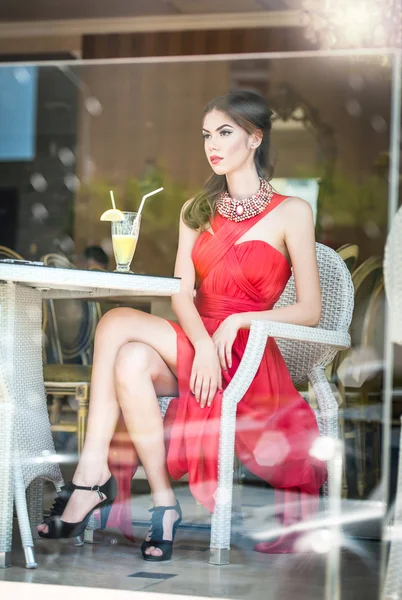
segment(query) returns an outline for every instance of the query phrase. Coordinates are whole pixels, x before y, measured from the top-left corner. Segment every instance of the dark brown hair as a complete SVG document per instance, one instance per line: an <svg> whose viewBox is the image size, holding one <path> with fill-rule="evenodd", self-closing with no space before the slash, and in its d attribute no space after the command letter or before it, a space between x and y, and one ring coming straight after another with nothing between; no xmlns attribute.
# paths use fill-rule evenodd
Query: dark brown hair
<svg viewBox="0 0 402 600"><path fill-rule="evenodd" d="M255 152L254 161L260 179L266 177L265 170L267 166L269 135L271 127L271 117L272 113L263 97L255 92L243 91L232 91L209 102L204 111L203 118L213 110L217 110L225 113L237 124L250 134L258 130L262 132L263 138L261 143ZM209 178L200 192L191 200L187 203L183 211L183 222L192 229L203 229L215 212L216 202L222 192L227 190L226 175L218 175L214 173Z"/></svg>

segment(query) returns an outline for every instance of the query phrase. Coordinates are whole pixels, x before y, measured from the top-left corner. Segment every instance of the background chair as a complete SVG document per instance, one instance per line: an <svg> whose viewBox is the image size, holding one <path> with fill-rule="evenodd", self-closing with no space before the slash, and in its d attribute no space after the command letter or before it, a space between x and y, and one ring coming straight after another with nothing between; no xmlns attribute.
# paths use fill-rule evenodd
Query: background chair
<svg viewBox="0 0 402 600"><path fill-rule="evenodd" d="M377 328L382 313L375 314L373 309L374 297L382 285L383 279L383 266L381 257L370 257L355 269L352 275L352 279L354 290L354 311L350 326L351 346L349 350L338 353L331 366L329 376L332 382L336 385L341 398L342 409L340 413L340 425L345 443L344 448L345 453L344 468L344 496L353 496L364 497L367 488L366 475L366 420L369 410L369 399L378 402L378 395L381 391L381 375L378 375L379 367L376 372L368 376L362 367L362 363L366 363L368 354L373 356L374 348L368 344L372 337L369 333L371 327ZM379 360L382 355L382 351L377 343L378 356ZM373 444L380 444L377 439ZM349 376L344 378L345 371ZM372 324L375 318L376 325Z"/></svg>
<svg viewBox="0 0 402 600"><path fill-rule="evenodd" d="M91 375L91 369L93 341L96 325L101 316L99 304L95 302L89 302L77 300L49 300L42 303L42 329L45 334L43 348L45 386L47 393L53 397L49 408L52 431L61 432L77 433L79 453L83 447L88 409L89 387ZM44 265L63 268L75 268L65 257L55 254L50 254L42 258ZM0 258L12 258L23 260L22 256L8 247L0 246ZM77 419L62 420L62 416L77 411ZM70 396L70 404L65 404L63 410L63 399ZM55 364L47 364L48 353ZM81 364L65 364L78 359ZM71 411L66 411L67 406L71 406Z"/></svg>
<svg viewBox="0 0 402 600"><path fill-rule="evenodd" d="M253 322L244 356L235 375L223 395L220 436L219 463L219 477L216 506L212 519L210 551L210 563L220 565L229 563L234 457L234 445L237 403L242 399L253 379L261 361L269 335L273 336L277 341L285 360L294 383L310 382L318 403L317 418L322 435L334 438L338 438L338 407L336 399L325 375L325 367L331 363L338 351L349 346L350 340L348 332L353 310L353 287L349 271L340 257L335 251L318 243L316 246L322 296L322 314L320 322L316 328L259 320ZM296 300L296 291L293 275L275 308L294 304ZM160 397L159 402L163 416L172 398ZM327 485L323 493L327 493Z"/></svg>
<svg viewBox="0 0 402 600"><path fill-rule="evenodd" d="M381 277L372 293L364 316L361 340L355 359L352 361L351 378L358 387L346 386L344 390L346 419L355 426L354 434L356 441L357 487L358 495L362 498L373 489L380 481L382 400L384 333L385 315L384 310L385 304L384 281Z"/></svg>
<svg viewBox="0 0 402 600"><path fill-rule="evenodd" d="M19 260L23 260L23 257L15 251L5 246L0 246L0 258L14 258Z"/></svg>
<svg viewBox="0 0 402 600"><path fill-rule="evenodd" d="M78 443L78 450L80 454L84 443L88 411L93 345L95 330L100 317L99 303L89 301L72 299L64 300L47 300L49 317L47 330L49 343L47 352L50 356L50 360L55 362L44 365L44 376L46 392L52 399L49 409L50 414L51 428L53 432L62 432L77 433ZM46 266L62 268L75 268L66 258L56 254L47 254L42 260ZM67 396L68 402L63 402Z"/></svg>
<svg viewBox="0 0 402 600"><path fill-rule="evenodd" d="M359 254L359 249L358 245L354 244L344 244L335 251L341 256L350 272L352 274L357 265Z"/></svg>
<svg viewBox="0 0 402 600"><path fill-rule="evenodd" d="M360 346L363 328L363 324L367 308L372 294L382 279L383 275L383 267L381 257L370 257L355 269L352 275L352 281L354 292L354 310L352 320L350 325L351 343L351 347ZM349 350L338 353L331 366L332 370L331 378L335 379L336 372L340 364L350 351Z"/></svg>

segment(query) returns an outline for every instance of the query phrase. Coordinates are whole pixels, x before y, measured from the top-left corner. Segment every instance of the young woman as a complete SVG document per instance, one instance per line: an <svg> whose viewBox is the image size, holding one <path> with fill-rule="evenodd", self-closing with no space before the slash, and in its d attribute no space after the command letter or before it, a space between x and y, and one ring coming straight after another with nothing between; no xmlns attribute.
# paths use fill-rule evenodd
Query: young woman
<svg viewBox="0 0 402 600"><path fill-rule="evenodd" d="M271 112L263 98L254 92L238 91L229 93L210 102L205 110L202 127L206 157L214 172L202 191L185 205L182 210L175 276L181 277L181 291L171 299L179 324L131 309L121 308L110 311L101 320L96 331L90 407L85 446L72 483L58 496L51 514L39 528L41 537L72 537L80 534L93 510L100 505L104 524L116 493L116 482L110 473L107 460L110 444L121 409L129 435L149 480L154 505L150 530L142 548L144 559L157 561L170 559L176 529L181 520L181 511L170 484L169 475L178 479L188 472L191 492L212 512L217 484L219 423L223 391L235 373L244 352L252 319L263 319L315 326L320 319L321 299L315 249L313 216L309 204L298 198L288 198L275 193L262 173L265 163ZM242 463L251 471L281 491L280 510L282 522L289 523L306 516L318 500L318 492L326 477L326 464L311 457L309 451L319 433L313 411L295 389L281 354L274 340L270 338L260 367L252 384L237 408L236 452ZM292 265L297 291L297 303L272 311L291 274ZM294 539L287 538L255 546L263 552L292 552ZM164 423L157 402L157 395L178 396L170 405ZM167 433L167 453L164 437Z"/></svg>

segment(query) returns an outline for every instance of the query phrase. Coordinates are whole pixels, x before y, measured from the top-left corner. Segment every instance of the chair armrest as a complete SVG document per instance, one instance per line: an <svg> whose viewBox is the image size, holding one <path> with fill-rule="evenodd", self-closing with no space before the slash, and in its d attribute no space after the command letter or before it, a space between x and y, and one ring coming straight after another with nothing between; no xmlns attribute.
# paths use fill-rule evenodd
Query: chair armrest
<svg viewBox="0 0 402 600"><path fill-rule="evenodd" d="M252 321L249 336L244 353L238 368L230 383L224 391L223 400L225 404L236 405L244 396L252 382L261 362L269 335L268 330L262 326L263 321Z"/></svg>
<svg viewBox="0 0 402 600"><path fill-rule="evenodd" d="M349 348L351 343L350 336L347 331L341 331L327 330L320 328L290 324L286 323L267 321L262 319L251 322L259 325L258 327L264 328L268 336L285 339L310 343L314 343L326 345L340 350Z"/></svg>
<svg viewBox="0 0 402 600"><path fill-rule="evenodd" d="M339 349L349 348L350 344L350 337L347 332L326 330L316 328L262 320L252 320L248 340L243 357L235 374L224 392L224 402L235 405L242 399L250 386L260 365L265 349L267 341L269 336L276 338L282 338L299 341L322 344Z"/></svg>

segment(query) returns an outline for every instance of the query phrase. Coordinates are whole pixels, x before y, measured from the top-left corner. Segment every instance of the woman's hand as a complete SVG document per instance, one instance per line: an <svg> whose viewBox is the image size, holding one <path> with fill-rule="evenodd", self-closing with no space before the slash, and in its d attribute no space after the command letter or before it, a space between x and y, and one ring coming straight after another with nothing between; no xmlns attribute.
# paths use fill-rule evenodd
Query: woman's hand
<svg viewBox="0 0 402 600"><path fill-rule="evenodd" d="M190 380L190 391L194 394L196 399L200 404L201 408L211 405L217 390L222 390L222 375L219 361L213 341L209 338L198 343L195 347L195 353Z"/></svg>
<svg viewBox="0 0 402 600"><path fill-rule="evenodd" d="M225 371L232 367L232 347L238 332L241 327L241 314L233 314L226 318L221 324L212 336L218 355L221 368Z"/></svg>

